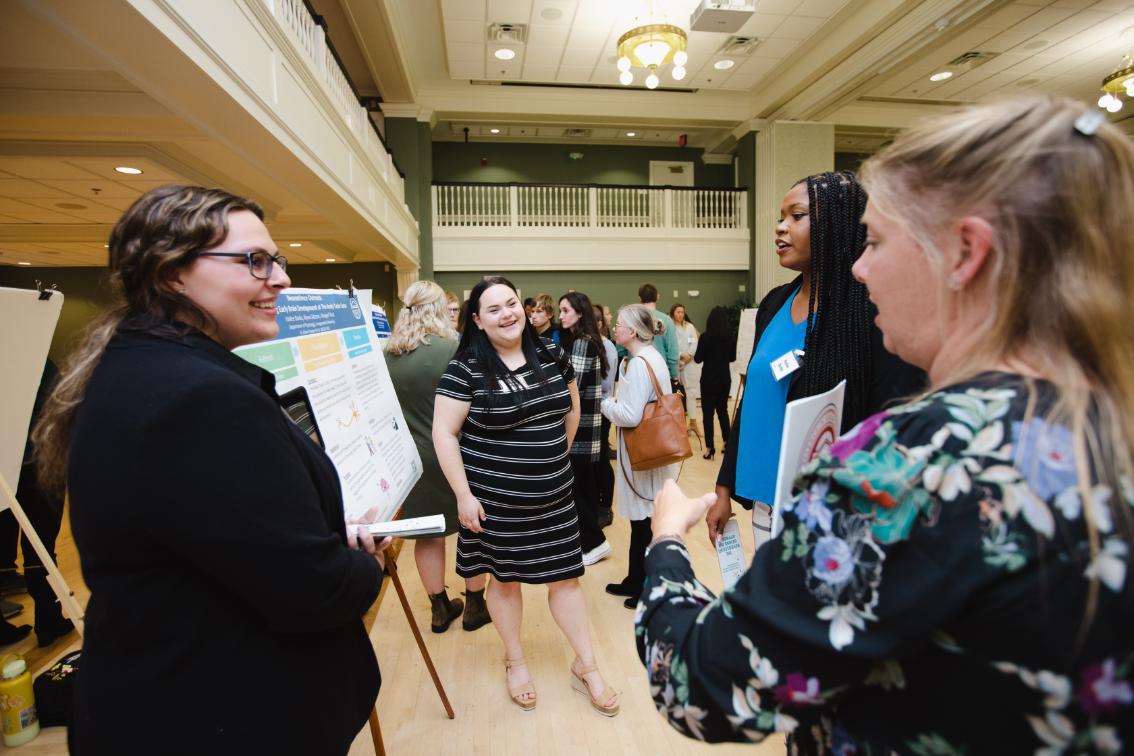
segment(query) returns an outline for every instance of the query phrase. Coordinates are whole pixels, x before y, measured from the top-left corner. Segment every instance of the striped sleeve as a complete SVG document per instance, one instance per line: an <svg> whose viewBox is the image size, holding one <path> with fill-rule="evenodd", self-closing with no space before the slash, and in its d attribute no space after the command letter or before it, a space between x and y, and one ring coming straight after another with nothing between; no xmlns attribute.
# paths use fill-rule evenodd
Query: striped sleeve
<svg viewBox="0 0 1134 756"><path fill-rule="evenodd" d="M445 396L459 401L472 403L473 398L472 373L468 364L457 359L452 359L437 384L436 395Z"/></svg>

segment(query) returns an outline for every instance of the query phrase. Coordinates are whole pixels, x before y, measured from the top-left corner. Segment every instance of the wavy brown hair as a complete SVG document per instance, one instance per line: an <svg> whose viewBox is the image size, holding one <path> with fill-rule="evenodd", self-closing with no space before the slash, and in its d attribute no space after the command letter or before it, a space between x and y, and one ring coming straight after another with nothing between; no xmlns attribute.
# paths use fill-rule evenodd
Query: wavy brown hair
<svg viewBox="0 0 1134 756"><path fill-rule="evenodd" d="M140 330L157 334L178 335L190 326L207 330L213 325L210 317L168 283L173 273L194 261L197 252L217 245L227 236L229 212L245 209L263 220L263 211L257 203L219 189L169 184L145 193L132 204L114 226L108 242L109 281L114 290L116 304L87 327L81 344L69 357L32 433L40 481L48 490L61 491L65 488L69 449L74 420L89 381L113 335L127 318Z"/></svg>

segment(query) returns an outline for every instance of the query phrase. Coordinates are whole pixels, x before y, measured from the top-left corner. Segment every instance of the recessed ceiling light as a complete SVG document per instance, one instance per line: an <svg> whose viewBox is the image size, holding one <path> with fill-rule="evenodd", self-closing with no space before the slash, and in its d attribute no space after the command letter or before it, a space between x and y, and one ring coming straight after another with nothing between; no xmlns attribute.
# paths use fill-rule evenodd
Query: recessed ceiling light
<svg viewBox="0 0 1134 756"><path fill-rule="evenodd" d="M930 81L935 82L945 81L953 76L953 72L948 70L938 72L930 76Z"/></svg>
<svg viewBox="0 0 1134 756"><path fill-rule="evenodd" d="M516 56L516 52L509 48L500 48L494 51L494 57L504 61L511 60Z"/></svg>
<svg viewBox="0 0 1134 756"><path fill-rule="evenodd" d="M625 135L628 137L634 137L636 136L636 132L634 131L627 131Z"/></svg>
<svg viewBox="0 0 1134 756"><path fill-rule="evenodd" d="M717 61L713 64L715 69L720 70L727 70L731 68L735 65L735 61L728 59L722 59Z"/></svg>
<svg viewBox="0 0 1134 756"><path fill-rule="evenodd" d="M562 18L563 14L561 9L553 7L548 7L541 11L540 15L544 20L553 21Z"/></svg>
<svg viewBox="0 0 1134 756"><path fill-rule="evenodd" d="M114 170L120 173L130 175L139 175L143 173L143 170L137 168L126 166L117 166Z"/></svg>
<svg viewBox="0 0 1134 756"><path fill-rule="evenodd" d="M325 258L325 262L331 263L336 262L336 259L334 258Z"/></svg>
<svg viewBox="0 0 1134 756"><path fill-rule="evenodd" d="M292 242L294 243L289 243L289 247L295 248L302 247L302 243L296 242Z"/></svg>
<svg viewBox="0 0 1134 756"><path fill-rule="evenodd" d="M104 248L108 248L110 246L107 244L103 244Z"/></svg>
<svg viewBox="0 0 1134 756"><path fill-rule="evenodd" d="M30 262L23 261L19 261L17 264L21 266L31 266Z"/></svg>
<svg viewBox="0 0 1134 756"><path fill-rule="evenodd" d="M492 128L489 130L491 134L498 134L500 133L500 129L498 128Z"/></svg>

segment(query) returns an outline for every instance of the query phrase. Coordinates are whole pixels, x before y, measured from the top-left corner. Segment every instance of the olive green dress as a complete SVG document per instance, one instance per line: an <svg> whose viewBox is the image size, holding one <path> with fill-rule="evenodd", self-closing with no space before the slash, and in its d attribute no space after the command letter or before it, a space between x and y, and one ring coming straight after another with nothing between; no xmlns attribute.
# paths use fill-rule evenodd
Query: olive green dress
<svg viewBox="0 0 1134 756"><path fill-rule="evenodd" d="M455 340L429 335L430 344L423 344L413 351L398 355L386 354L385 358L400 405L422 461L423 473L403 505L402 517L407 518L441 514L445 516L445 536L455 533L458 528L456 499L439 466L432 441L432 430L434 398L438 382L458 347Z"/></svg>

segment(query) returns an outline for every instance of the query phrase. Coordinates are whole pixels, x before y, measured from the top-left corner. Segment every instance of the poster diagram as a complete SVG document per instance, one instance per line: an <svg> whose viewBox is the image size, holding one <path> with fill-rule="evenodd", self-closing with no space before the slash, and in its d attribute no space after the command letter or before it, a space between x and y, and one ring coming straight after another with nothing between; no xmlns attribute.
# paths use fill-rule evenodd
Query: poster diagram
<svg viewBox="0 0 1134 756"><path fill-rule="evenodd" d="M336 466L342 486L346 519L358 517L376 506L378 522L391 520L421 474L421 461L394 392L371 316L371 291L355 290L354 294L338 290L289 289L280 294L277 307L280 332L275 340L236 349L234 353L274 374L280 395L297 387L305 386L328 455Z"/></svg>

